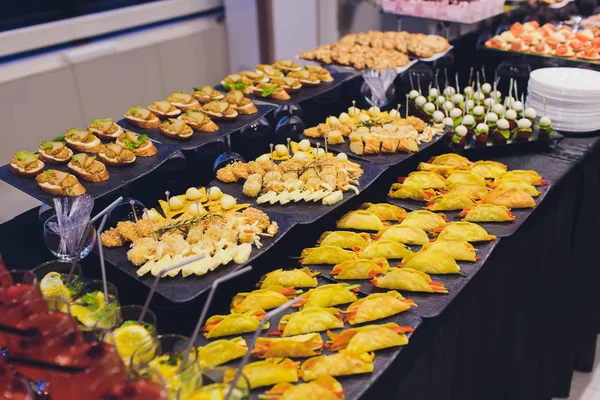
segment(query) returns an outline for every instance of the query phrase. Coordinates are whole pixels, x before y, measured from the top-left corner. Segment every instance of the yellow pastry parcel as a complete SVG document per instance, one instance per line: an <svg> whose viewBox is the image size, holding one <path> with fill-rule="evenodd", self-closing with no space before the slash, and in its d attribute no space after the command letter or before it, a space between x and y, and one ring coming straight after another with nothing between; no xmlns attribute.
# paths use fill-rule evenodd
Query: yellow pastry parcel
<svg viewBox="0 0 600 400"><path fill-rule="evenodd" d="M336 279L345 280L350 280L369 279L379 274L385 273L390 268L387 259L381 257L372 260L368 259L361 259L343 262L334 266L331 273Z"/></svg>
<svg viewBox="0 0 600 400"><path fill-rule="evenodd" d="M445 294L449 293L442 283L432 281L429 275L421 271L411 268L403 267L405 268L393 268L386 274L375 277L371 282L378 288L399 290L420 292L433 293L440 293Z"/></svg>
<svg viewBox="0 0 600 400"><path fill-rule="evenodd" d="M500 190L496 189L489 195L485 201L488 204L493 204L499 206L504 206L510 208L532 208L536 206L535 200L526 192L520 189L514 188L509 189L502 189Z"/></svg>
<svg viewBox="0 0 600 400"><path fill-rule="evenodd" d="M386 203L367 203L369 202L361 204L361 209L374 214L378 216L381 221L400 221L404 218L406 214L406 210L401 207L392 204Z"/></svg>
<svg viewBox="0 0 600 400"><path fill-rule="evenodd" d="M351 229L365 231L363 230L372 231L380 231L384 226L380 218L376 215L370 212L363 210L355 210L357 211L352 211L344 215L341 219L337 221L336 228L339 229Z"/></svg>
<svg viewBox="0 0 600 400"><path fill-rule="evenodd" d="M439 240L439 239L434 242L424 245L420 251L421 252L436 252L445 254L458 261L466 261L473 262L477 261L476 250L473 245L466 241L452 240ZM403 259L402 263L406 263L409 259Z"/></svg>
<svg viewBox="0 0 600 400"><path fill-rule="evenodd" d="M430 231L447 225L447 223L444 214L436 213L426 210L418 210L408 213L404 220L399 224L402 226L414 226L424 230L428 230Z"/></svg>
<svg viewBox="0 0 600 400"><path fill-rule="evenodd" d="M542 178L536 171L530 170L513 170L509 171L500 178L498 182L511 181L519 181L526 182L532 185L537 186L544 185L548 182Z"/></svg>
<svg viewBox="0 0 600 400"><path fill-rule="evenodd" d="M344 351L356 354L360 354L408 344L408 338L406 334L415 331L411 326L400 326L395 323L388 323L379 325L366 325L361 327L346 329L339 333L327 332L328 335L332 342L329 348L333 351Z"/></svg>
<svg viewBox="0 0 600 400"><path fill-rule="evenodd" d="M345 321L347 321L352 325L373 321L389 317L405 311L416 305L412 299L405 299L401 294L394 290L383 293L375 293L358 300L351 304L345 312L346 316Z"/></svg>
<svg viewBox="0 0 600 400"><path fill-rule="evenodd" d="M260 309L244 313L224 315L216 315L209 318L203 328L205 332L204 335L207 339L224 336L234 335L243 333L254 332L258 327L260 322L265 315L265 311ZM264 329L269 329L269 321L264 325Z"/></svg>
<svg viewBox="0 0 600 400"><path fill-rule="evenodd" d="M246 341L241 337L236 337L228 340L224 339L213 341L204 346L197 347L198 361L201 368L206 369L215 367L236 359L241 358L245 355L248 349Z"/></svg>
<svg viewBox="0 0 600 400"><path fill-rule="evenodd" d="M448 190L446 191L445 195L463 194L472 199L478 199L476 200L485 199L489 193L487 187L475 184L454 184L448 186Z"/></svg>
<svg viewBox="0 0 600 400"><path fill-rule="evenodd" d="M260 289L245 293L238 293L233 299L231 305L231 313L242 313L258 309L268 310L276 308L284 304L293 296L299 293L294 288L278 286L272 286L266 289Z"/></svg>
<svg viewBox="0 0 600 400"><path fill-rule="evenodd" d="M336 380L329 376L322 376L309 382L295 385L288 383L282 383L274 386L269 390L265 392L263 396L258 396L262 399L275 400L344 400L344 390L341 384Z"/></svg>
<svg viewBox="0 0 600 400"><path fill-rule="evenodd" d="M481 160L474 163L471 167L470 171L483 177L487 179L498 179L502 177L507 171L507 166L501 163L493 161L485 161Z"/></svg>
<svg viewBox="0 0 600 400"><path fill-rule="evenodd" d="M417 172L412 172L406 177L402 183L405 186L415 187L423 189L441 189L447 187L444 178L440 175L436 173L427 171L415 171Z"/></svg>
<svg viewBox="0 0 600 400"><path fill-rule="evenodd" d="M310 307L294 313L285 315L281 318L278 327L278 332L280 332L282 337L288 337L307 333L320 332L330 329L342 328L344 324L342 316L339 310L335 308Z"/></svg>
<svg viewBox="0 0 600 400"><path fill-rule="evenodd" d="M316 356L321 354L324 344L320 333L308 333L289 337L284 337L280 338L274 337L259 337L256 342L255 347L252 351L253 355L258 358L283 357L287 357L300 358Z"/></svg>
<svg viewBox="0 0 600 400"><path fill-rule="evenodd" d="M321 236L318 242L320 246L337 246L346 249L355 249L364 247L371 241L369 233L359 233L348 231L326 231Z"/></svg>
<svg viewBox="0 0 600 400"><path fill-rule="evenodd" d="M343 249L337 246L323 246L319 247L309 248L302 250L300 263L307 265L310 264L337 264L346 261L356 259L358 258L355 252Z"/></svg>
<svg viewBox="0 0 600 400"><path fill-rule="evenodd" d="M374 353L364 353L359 355L349 352L342 351L331 355L313 357L307 360L302 364L300 373L304 381L311 381L320 377L327 376L342 376L373 372L374 367L373 363Z"/></svg>
<svg viewBox="0 0 600 400"><path fill-rule="evenodd" d="M429 203L426 208L431 211L445 211L460 210L473 207L475 204L467 195L460 193L451 193L435 198Z"/></svg>
<svg viewBox="0 0 600 400"><path fill-rule="evenodd" d="M415 226L411 226L393 225L395 226L388 227L378 233L378 240L389 240L400 243L412 245L423 245L429 242L429 238L426 232L422 229Z"/></svg>
<svg viewBox="0 0 600 400"><path fill-rule="evenodd" d="M455 222L449 223L446 227L442 228L438 236L437 240L443 241L444 240L454 240L471 242L490 241L495 239L496 237L487 233L485 229L474 223L461 221L459 222Z"/></svg>
<svg viewBox="0 0 600 400"><path fill-rule="evenodd" d="M430 163L436 165L456 166L460 169L468 169L473 163L465 157L454 153L449 153L434 157L428 161Z"/></svg>
<svg viewBox="0 0 600 400"><path fill-rule="evenodd" d="M420 162L417 168L418 170L434 172L445 177L449 175L450 173L459 169L459 166L455 165L438 165L424 162Z"/></svg>
<svg viewBox="0 0 600 400"><path fill-rule="evenodd" d="M405 263L403 265L404 268L410 268L428 274L455 274L461 272L460 267L452 257L443 253L435 252L418 252Z"/></svg>
<svg viewBox="0 0 600 400"><path fill-rule="evenodd" d="M358 299L355 292L359 289L360 285L350 285L346 283L338 283L336 284L331 284L323 285L313 289L311 289L300 296L303 299L296 305L301 305L305 307L332 307L343 304L350 303Z"/></svg>
<svg viewBox="0 0 600 400"><path fill-rule="evenodd" d="M365 259L374 259L378 258L395 259L400 259L405 257L413 251L403 244L389 240L379 240L369 244L359 251L358 258Z"/></svg>
<svg viewBox="0 0 600 400"><path fill-rule="evenodd" d="M518 189L523 191L529 194L530 196L535 197L539 196L541 193L536 188L536 187L527 182L520 181L516 180L508 180L506 181L502 181L496 185L494 190L499 191L503 191L509 189Z"/></svg>
<svg viewBox="0 0 600 400"><path fill-rule="evenodd" d="M399 183L392 184L388 193L388 197L392 198L403 199L408 199L418 201L429 201L436 193L431 189L424 189L416 187L411 186L407 186Z"/></svg>
<svg viewBox="0 0 600 400"><path fill-rule="evenodd" d="M484 177L473 172L467 171L454 171L447 177L445 182L447 186L461 184L467 184L484 186L485 188L486 184Z"/></svg>
<svg viewBox="0 0 600 400"><path fill-rule="evenodd" d="M269 358L264 360L250 363L243 367L243 374L248 380L251 389L286 382L298 382L298 369L301 364L288 358L283 360L279 358ZM228 378L234 378L232 376Z"/></svg>
<svg viewBox="0 0 600 400"><path fill-rule="evenodd" d="M266 274L262 276L261 280L257 286L262 289L270 288L274 286L291 287L300 288L313 287L317 287L317 279L314 277L320 274L312 271L307 267L304 268L291 270L286 270L278 269Z"/></svg>
<svg viewBox="0 0 600 400"><path fill-rule="evenodd" d="M465 221L474 222L510 222L515 220L515 218L507 207L493 204L479 204L471 208L468 208L459 214Z"/></svg>

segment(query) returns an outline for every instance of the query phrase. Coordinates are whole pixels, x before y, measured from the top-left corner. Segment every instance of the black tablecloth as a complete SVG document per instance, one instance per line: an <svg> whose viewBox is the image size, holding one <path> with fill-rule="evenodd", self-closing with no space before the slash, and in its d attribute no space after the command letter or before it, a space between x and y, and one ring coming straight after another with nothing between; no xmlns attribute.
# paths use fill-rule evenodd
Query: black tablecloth
<svg viewBox="0 0 600 400"><path fill-rule="evenodd" d="M513 236L502 239L480 271L440 316L423 322L395 362L362 398L435 399L549 399L553 396L568 396L573 369L591 370L598 327L600 298L593 285L599 280L595 255L600 239L594 230L600 219L595 203L600 194L600 142L598 138L575 139L567 138L554 149L529 153L496 154L492 158L509 164L514 168L534 168L554 182L554 187L533 214ZM0 226L0 251L11 268L30 268L52 257L45 247L36 208ZM254 263L256 270L252 275L237 280L218 294L214 309L221 311L235 292L258 279L262 268L272 269L280 261L315 239L296 227L280 243ZM175 308L158 300L152 304L158 316L161 331L189 334L204 300L203 296L195 302ZM388 172L346 208L323 218L311 226L311 232L320 232L331 225L342 213L366 200L383 201L391 180L417 166L418 159ZM108 277L118 286L122 303L142 303L146 289L117 270L110 268ZM86 275L98 275L98 261L91 256L83 262ZM433 153L446 151L443 146L437 146L419 157L424 160Z"/></svg>

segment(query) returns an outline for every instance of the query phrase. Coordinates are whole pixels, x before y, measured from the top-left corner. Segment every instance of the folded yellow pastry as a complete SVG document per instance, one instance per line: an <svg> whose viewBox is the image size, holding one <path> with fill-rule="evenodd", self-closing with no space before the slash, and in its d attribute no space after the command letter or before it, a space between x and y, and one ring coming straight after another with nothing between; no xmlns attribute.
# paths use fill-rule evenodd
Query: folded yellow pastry
<svg viewBox="0 0 600 400"><path fill-rule="evenodd" d="M389 240L378 240L367 245L358 253L358 258L365 259L374 259L378 258L395 259L401 259L413 252L408 247L403 244Z"/></svg>
<svg viewBox="0 0 600 400"><path fill-rule="evenodd" d="M332 355L319 356L308 359L302 364L300 373L304 381L310 381L325 376L342 376L373 372L373 365L374 353L364 353L360 355L343 351Z"/></svg>
<svg viewBox="0 0 600 400"><path fill-rule="evenodd" d="M197 347L198 362L201 368L206 369L212 368L242 357L246 354L248 347L246 341L241 337L237 337L229 340L224 339L213 341L204 346Z"/></svg>
<svg viewBox="0 0 600 400"><path fill-rule="evenodd" d="M344 350L351 353L357 354L361 354L398 346L406 345L408 342L408 338L406 334L415 331L411 326L400 326L395 323L388 323L379 325L366 325L361 327L346 329L339 333L326 332L331 340L329 347L332 351L339 351Z"/></svg>
<svg viewBox="0 0 600 400"><path fill-rule="evenodd" d="M370 212L363 210L355 210L357 211L352 211L346 214L338 221L337 220L336 228L341 229L351 229L365 231L363 230L372 231L380 231L384 226L380 218L376 215Z"/></svg>
<svg viewBox="0 0 600 400"><path fill-rule="evenodd" d="M358 258L355 252L347 250L337 246L323 246L319 247L309 248L302 250L300 264L337 264L346 261L353 260Z"/></svg>
<svg viewBox="0 0 600 400"><path fill-rule="evenodd" d="M390 291L383 293L375 293L358 300L351 304L345 312L346 316L345 320L353 325L385 318L405 311L416 305L412 299L406 299L396 291Z"/></svg>
<svg viewBox="0 0 600 400"><path fill-rule="evenodd" d="M344 324L342 316L339 310L335 308L309 307L295 313L284 315L281 319L278 326L278 332L273 332L273 334L280 333L282 337L286 337L308 333L325 331L329 329L343 328Z"/></svg>
<svg viewBox="0 0 600 400"><path fill-rule="evenodd" d="M400 226L415 226L421 229L430 231L448 225L444 214L436 213L426 210L418 210L408 213L404 220L400 224Z"/></svg>
<svg viewBox="0 0 600 400"><path fill-rule="evenodd" d="M437 240L425 245L421 248L420 252L436 252L445 254L458 261L465 261L474 262L478 260L474 246L468 242L456 240ZM408 257L401 262L405 263L408 261Z"/></svg>
<svg viewBox="0 0 600 400"><path fill-rule="evenodd" d="M314 277L320 274L312 271L307 267L305 267L300 269L288 270L277 269L262 276L261 280L257 286L262 289L270 288L274 286L302 288L309 287L317 287L317 279Z"/></svg>
<svg viewBox="0 0 600 400"><path fill-rule="evenodd" d="M515 220L515 218L507 207L493 204L479 204L475 206L464 210L458 215L462 216L465 221L474 222L510 222Z"/></svg>
<svg viewBox="0 0 600 400"><path fill-rule="evenodd" d="M429 242L429 238L426 232L422 229L415 226L411 226L393 225L395 226L388 227L379 232L377 236L378 240L389 240L400 243L412 245L423 245Z"/></svg>
<svg viewBox="0 0 600 400"><path fill-rule="evenodd" d="M303 299L296 305L301 305L305 307L333 307L342 304L350 303L358 299L356 293L361 285L350 285L346 283L333 284L323 285L308 291L300 296Z"/></svg>
<svg viewBox="0 0 600 400"><path fill-rule="evenodd" d="M361 259L348 261L335 265L330 274L335 275L336 279L343 280L349 280L370 279L375 276L386 272L390 268L387 259L380 257L372 260L368 259Z"/></svg>
<svg viewBox="0 0 600 400"><path fill-rule="evenodd" d="M265 315L266 314L264 310L254 310L246 313L223 315L216 315L209 318L203 328L205 332L204 336L208 339L217 337L233 335L244 333L253 332L259 327L260 322ZM267 322L263 329L269 329L269 322Z"/></svg>
<svg viewBox="0 0 600 400"><path fill-rule="evenodd" d="M388 193L388 197L392 198L403 199L408 199L418 201L429 201L432 197L436 195L435 191L431 189L424 189L417 187L404 185L399 183L392 184Z"/></svg>
<svg viewBox="0 0 600 400"><path fill-rule="evenodd" d="M411 268L404 267L406 268L394 268L384 275L375 277L371 282L377 287L385 289L389 289L420 292L433 293L440 293L445 294L449 293L442 283L432 281L431 277L427 274L421 271Z"/></svg>
<svg viewBox="0 0 600 400"><path fill-rule="evenodd" d="M460 267L452 257L443 253L424 251L426 252L418 252L403 265L404 268L409 268L429 274L451 274L460 273Z"/></svg>
<svg viewBox="0 0 600 400"><path fill-rule="evenodd" d="M268 310L276 308L284 304L295 295L302 293L294 288L287 288L280 286L272 286L266 289L260 289L245 293L238 293L233 299L231 305L231 313L242 313L258 309Z"/></svg>
<svg viewBox="0 0 600 400"><path fill-rule="evenodd" d="M288 383L282 383L275 385L272 389L265 391L264 395L259 395L259 399L270 400L343 400L345 399L343 386L336 380L329 376L322 376L309 382L295 385Z"/></svg>
<svg viewBox="0 0 600 400"><path fill-rule="evenodd" d="M324 343L319 333L309 333L290 337L273 338L259 337L256 342L255 347L252 351L253 355L258 358L283 357L288 357L299 358L310 357L320 355L324 346Z"/></svg>
<svg viewBox="0 0 600 400"><path fill-rule="evenodd" d="M355 249L362 248L370 242L370 235L366 233L359 233L347 231L326 231L321 236L319 240L319 246L335 246L347 249Z"/></svg>
<svg viewBox="0 0 600 400"><path fill-rule="evenodd" d="M404 218L406 214L406 210L401 207L387 203L367 203L369 202L361 204L361 209L374 214L378 216L380 220L385 221L400 221Z"/></svg>
<svg viewBox="0 0 600 400"><path fill-rule="evenodd" d="M496 237L487 233L485 229L478 225L470 222L453 222L444 227L439 229L441 231L438 236L437 240L454 240L471 242L490 241L495 239Z"/></svg>

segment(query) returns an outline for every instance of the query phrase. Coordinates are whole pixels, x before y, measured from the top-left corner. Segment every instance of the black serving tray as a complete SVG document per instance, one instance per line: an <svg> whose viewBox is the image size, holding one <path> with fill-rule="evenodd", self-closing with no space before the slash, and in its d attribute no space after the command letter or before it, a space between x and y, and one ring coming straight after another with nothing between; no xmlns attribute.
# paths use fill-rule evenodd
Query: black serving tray
<svg viewBox="0 0 600 400"><path fill-rule="evenodd" d="M270 211L266 211L270 218L278 223L279 231L273 238L263 237L261 241L263 246L259 249L253 247L251 255L245 264L237 264L230 262L229 264L220 266L214 270L202 276L198 276L192 275L184 278L180 275L174 278L166 277L161 279L156 292L157 294L174 303L185 303L195 299L210 289L215 280L232 272L240 269L249 264L255 259L269 249L283 237L297 222L289 216L276 213ZM104 257L106 261L135 279L141 282L149 288L152 287L155 277L149 274L139 278L136 273L138 268L131 264L127 258L128 246L123 246L116 248L108 248L104 249ZM93 250L97 253L97 247Z"/></svg>
<svg viewBox="0 0 600 400"><path fill-rule="evenodd" d="M137 157L135 161L132 165L120 167L114 167L107 165L110 177L107 181L99 182L88 182L78 177L79 181L85 188L87 193L95 199L99 198L120 188L149 173L160 166L172 156L180 150L177 146L168 145L168 144L154 143L159 153L151 157ZM9 165L0 166L0 179L31 196L47 204L52 204L52 198L58 197L42 191L36 182L34 177L26 178L16 175L10 171ZM66 164L56 165L46 163L45 169L54 169L71 173Z"/></svg>
<svg viewBox="0 0 600 400"><path fill-rule="evenodd" d="M484 151L499 148L513 148L524 149L539 146L547 147L558 142L564 138L563 135L555 130L551 136L547 137L540 137L538 129L534 127L532 135L528 140L509 139L506 144L493 144L490 138L485 145L476 145L475 141L475 137L463 147L456 146L449 138L443 137L442 142L454 152L464 154L467 156L477 153L485 154Z"/></svg>
<svg viewBox="0 0 600 400"><path fill-rule="evenodd" d="M387 368L391 365L401 352L403 347L396 347L375 352L374 371L369 374L363 374L339 377L334 378L341 383L345 391L345 398L350 399L359 399ZM358 327L370 324L380 325L385 323L394 322L402 326L412 326L416 331L422 322L421 318L411 311L407 311L384 319L373 321L365 324L355 325ZM262 331L261 336L266 337L268 332L276 329L280 319L283 315L292 313L297 311L297 309L291 309L270 320L270 328ZM255 389L251 391L251 397L256 398L265 391L271 388L270 386ZM212 341L218 340L222 338L217 338L208 340L200 335L195 344L202 346ZM242 359L238 359L224 365L224 366L239 367ZM240 335L249 343L252 341L253 333L249 333ZM332 283L321 277L317 277L319 286L325 284ZM346 322L344 328L332 330L337 333L345 329L354 328ZM324 348L322 355L329 355L337 353ZM329 339L325 332L321 332L321 337L325 343ZM251 356L249 362L261 361L262 360ZM308 358L295 358L294 361L304 362ZM348 305L340 305L338 308L345 310ZM228 314L228 307L222 310L223 314ZM413 333L408 333L409 341ZM298 383L303 383L302 379L299 377ZM359 298L365 296L359 293ZM234 336L222 337L225 338L230 338ZM251 287L247 290L253 290Z"/></svg>
<svg viewBox="0 0 600 400"><path fill-rule="evenodd" d="M300 224L309 224L324 216L357 195L351 190L344 193L343 199L334 205L323 205L321 201L308 203L303 201L297 203L291 202L285 205L275 204L256 204L256 198L247 197L243 192L243 181L232 183L225 183L218 180L213 180L209 185L218 187L225 193L230 194L236 198L242 203L249 203L258 208L267 211L271 211L289 216ZM388 167L384 165L379 165L356 159L349 157L351 161L360 164L364 172L359 181L360 183L357 187L362 191L369 187Z"/></svg>
<svg viewBox="0 0 600 400"><path fill-rule="evenodd" d="M443 135L435 135L431 142L423 143L419 146L420 151L416 153L408 152L384 153L361 155L354 154L350 149L350 140L346 137L344 143L332 145L328 143L328 150L336 152L343 152L355 158L382 165L393 166L398 164L418 154L422 151L430 147L442 139ZM302 134L300 139L307 139L313 143L320 143L322 148L324 146L325 138L316 138L308 137Z"/></svg>
<svg viewBox="0 0 600 400"><path fill-rule="evenodd" d="M298 92L290 94L290 100L279 100L268 97L256 96L253 93L245 95L250 98L277 105L284 105L297 104L311 99L334 89L350 78L351 78L357 75L349 72L341 72L329 69L334 80L334 81L327 83L322 83L314 87L303 86ZM222 85L219 85L214 88L219 91L228 92Z"/></svg>
<svg viewBox="0 0 600 400"><path fill-rule="evenodd" d="M477 250L477 256L479 259L475 262L458 262L463 274L431 275L433 281L443 283L449 291L447 295L442 294L424 293L405 291L399 291L404 297L413 299L417 304L418 308L411 308L411 312L425 319L437 317L454 299L483 265L499 241L500 240L494 240L489 242L473 243ZM315 272L320 272L324 278L334 282L344 282L350 284L360 284L359 292L365 295L388 291L388 289L382 289L374 287L369 280L338 280L329 273L334 265L305 265ZM392 259L388 260L390 267L394 267L402 261ZM409 246L414 251L418 251L421 246Z"/></svg>
<svg viewBox="0 0 600 400"><path fill-rule="evenodd" d="M214 132L200 132L195 130L193 136L188 140L179 140L170 138L161 133L160 128L151 128L149 129L141 128L129 122L124 118L117 123L125 129L141 134L145 134L155 141L176 146L184 150L193 150L246 127L252 124L276 108L274 105L261 102L255 102L258 112L254 114L246 115L241 114L232 121L223 121L213 120L218 125L219 129Z"/></svg>
<svg viewBox="0 0 600 400"><path fill-rule="evenodd" d="M511 222L500 222L496 223L492 222L476 223L481 226L489 233L501 237L507 237L513 235L544 199L553 185L549 180L548 185L536 186L537 190L542 193L533 199L536 201L536 207L528 209L512 209L511 213L515 216L515 220ZM420 202L408 199L400 199L388 198L389 202L412 211L422 209L428 204L424 202ZM438 211L445 214L450 222L462 221L462 217L458 215L461 211ZM509 166L509 170L517 169ZM545 177L541 171L537 171Z"/></svg>

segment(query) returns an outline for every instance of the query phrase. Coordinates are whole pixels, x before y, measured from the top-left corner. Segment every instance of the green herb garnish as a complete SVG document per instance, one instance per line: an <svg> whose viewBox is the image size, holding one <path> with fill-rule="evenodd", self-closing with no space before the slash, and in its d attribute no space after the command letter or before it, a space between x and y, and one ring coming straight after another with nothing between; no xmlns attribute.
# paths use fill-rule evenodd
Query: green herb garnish
<svg viewBox="0 0 600 400"><path fill-rule="evenodd" d="M194 91L201 91L202 89L203 88L197 87L193 87Z"/></svg>
<svg viewBox="0 0 600 400"><path fill-rule="evenodd" d="M269 86L264 88L263 87L261 94L262 97L267 97L271 95L275 91L276 87L274 86Z"/></svg>
<svg viewBox="0 0 600 400"><path fill-rule="evenodd" d="M64 136L59 136L55 137L52 141L53 142L59 142L66 143L65 138Z"/></svg>
<svg viewBox="0 0 600 400"><path fill-rule="evenodd" d="M167 359L163 360L160 361L160 364L167 364L171 366L177 366L181 362L183 358L183 354L178 353L180 354L169 354L169 356Z"/></svg>
<svg viewBox="0 0 600 400"><path fill-rule="evenodd" d="M52 142L45 141L40 144L40 147L44 150L49 150L53 148L53 146Z"/></svg>

